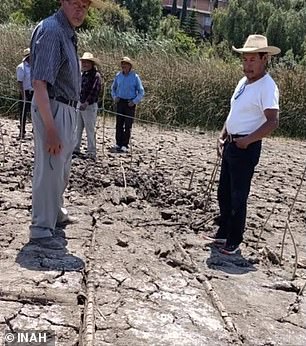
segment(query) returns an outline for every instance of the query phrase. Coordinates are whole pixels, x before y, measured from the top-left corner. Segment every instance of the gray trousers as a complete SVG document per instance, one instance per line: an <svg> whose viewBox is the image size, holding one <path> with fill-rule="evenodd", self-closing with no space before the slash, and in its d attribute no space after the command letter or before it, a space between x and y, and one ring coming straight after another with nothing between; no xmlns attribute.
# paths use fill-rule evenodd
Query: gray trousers
<svg viewBox="0 0 306 346"><path fill-rule="evenodd" d="M63 194L68 183L70 171L72 154L76 140L76 111L74 108L54 100L50 100L51 108L58 134L62 144L62 151L57 155L50 155L46 149L44 125L34 99L31 110L34 134L34 149L35 153L33 178L32 187L32 223L30 227L30 238L39 238L53 236L51 231L55 229L57 221L62 221L68 215L63 206Z"/></svg>
<svg viewBox="0 0 306 346"><path fill-rule="evenodd" d="M91 104L93 105L88 105L84 111L78 111L77 118L77 141L75 151L79 152L81 144L83 131L85 126L85 128L87 139L87 153L90 155L96 156L96 138L95 133L97 113L98 106L97 103Z"/></svg>

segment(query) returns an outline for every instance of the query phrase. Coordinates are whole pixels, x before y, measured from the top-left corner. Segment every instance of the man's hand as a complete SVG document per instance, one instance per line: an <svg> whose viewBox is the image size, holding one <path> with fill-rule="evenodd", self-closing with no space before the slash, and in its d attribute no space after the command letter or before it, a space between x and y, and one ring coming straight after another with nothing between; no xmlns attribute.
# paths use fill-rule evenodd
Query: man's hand
<svg viewBox="0 0 306 346"><path fill-rule="evenodd" d="M249 141L248 137L247 136L245 137L234 138L233 140L238 148L243 149L247 149L248 145L250 144Z"/></svg>
<svg viewBox="0 0 306 346"><path fill-rule="evenodd" d="M133 107L135 105L133 101L129 101L128 104L129 107Z"/></svg>
<svg viewBox="0 0 306 346"><path fill-rule="evenodd" d="M79 109L82 111L86 110L87 106L88 106L88 102L85 102L81 104L80 105Z"/></svg>
<svg viewBox="0 0 306 346"><path fill-rule="evenodd" d="M58 133L55 127L51 127L51 128L46 129L46 148L48 152L51 155L56 155L60 153L62 149L62 145L58 135Z"/></svg>
<svg viewBox="0 0 306 346"><path fill-rule="evenodd" d="M225 141L224 139L220 137L219 139L218 137L217 146L217 153L218 157L222 157L224 146Z"/></svg>

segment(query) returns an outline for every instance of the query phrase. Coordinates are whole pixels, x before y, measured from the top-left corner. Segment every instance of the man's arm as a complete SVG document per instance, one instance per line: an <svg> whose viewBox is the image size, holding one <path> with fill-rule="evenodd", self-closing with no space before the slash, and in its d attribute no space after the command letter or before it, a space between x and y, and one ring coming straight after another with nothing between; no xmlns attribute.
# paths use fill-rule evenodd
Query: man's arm
<svg viewBox="0 0 306 346"><path fill-rule="evenodd" d="M111 94L112 98L115 102L118 101L119 97L118 98L117 87L117 77L118 79L117 75L116 75L112 84L111 89Z"/></svg>
<svg viewBox="0 0 306 346"><path fill-rule="evenodd" d="M25 99L25 95L23 86L23 82L19 81L18 82L19 90L20 94L22 97L22 99Z"/></svg>
<svg viewBox="0 0 306 346"><path fill-rule="evenodd" d="M136 76L136 82L137 84L136 89L137 95L135 99L133 100L133 104L137 104L140 103L144 96L144 88L142 84L142 82L139 76L137 74Z"/></svg>
<svg viewBox="0 0 306 346"><path fill-rule="evenodd" d="M266 121L262 126L260 126L257 130L245 137L237 138L233 140L236 142L237 147L241 148L242 149L246 149L248 145L265 137L271 134L279 125L279 113L278 109L264 109L264 114L267 120Z"/></svg>
<svg viewBox="0 0 306 346"><path fill-rule="evenodd" d="M61 142L58 136L58 132L55 125L54 120L51 109L50 102L47 90L47 82L40 80L33 80L33 87L35 95L35 101L38 107L39 112L41 115L44 124L46 149L51 155L55 155L60 153L62 146Z"/></svg>
<svg viewBox="0 0 306 346"><path fill-rule="evenodd" d="M217 143L217 154L220 158L222 156L223 148L226 137L227 137L226 122L225 122L221 131L218 138Z"/></svg>

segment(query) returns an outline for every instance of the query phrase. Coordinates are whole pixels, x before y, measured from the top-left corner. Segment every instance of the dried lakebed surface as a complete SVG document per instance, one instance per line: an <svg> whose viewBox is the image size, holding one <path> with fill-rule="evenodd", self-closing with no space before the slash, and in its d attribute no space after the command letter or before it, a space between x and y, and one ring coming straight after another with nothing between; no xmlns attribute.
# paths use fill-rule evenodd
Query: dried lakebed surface
<svg viewBox="0 0 306 346"><path fill-rule="evenodd" d="M306 344L306 302L302 290L306 280L305 179L296 199L289 224L297 246L298 261L289 234L285 236L283 261L280 261L282 239L289 211L296 196L306 164L306 142L272 138L264 140L261 163L257 166L249 200L247 228L241 254L229 257L221 254L201 236L205 233L215 231L218 214L216 195L218 173L214 184L210 184L216 162L216 135L163 130L153 127L136 124L133 133L132 151L128 154L113 153L110 148L113 143L114 123L107 119L104 135L101 119L97 129L98 159L96 163L80 158L73 159L70 183L65 195L67 209L79 222L57 231L57 236L67 243L65 251L44 251L27 243L31 209L31 182L33 158L33 142L29 123L27 137L21 144L16 138L18 121L1 118L1 124L0 211L0 256L1 266L0 289L0 336L7 330L26 329L55 330L58 345L125 345L141 346L264 345L301 346ZM297 267L294 279L292 277L296 263Z"/></svg>

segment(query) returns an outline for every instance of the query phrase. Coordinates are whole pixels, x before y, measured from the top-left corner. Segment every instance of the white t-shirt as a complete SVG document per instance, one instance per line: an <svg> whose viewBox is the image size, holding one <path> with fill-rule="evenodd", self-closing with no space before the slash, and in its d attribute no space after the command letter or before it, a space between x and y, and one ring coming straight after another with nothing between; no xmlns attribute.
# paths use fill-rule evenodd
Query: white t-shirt
<svg viewBox="0 0 306 346"><path fill-rule="evenodd" d="M32 91L33 90L31 82L31 74L30 65L27 61L23 61L22 63L18 65L16 69L17 79L18 82L22 82L23 84L23 89Z"/></svg>
<svg viewBox="0 0 306 346"><path fill-rule="evenodd" d="M231 99L231 108L226 121L226 129L228 134L249 134L253 132L266 122L266 118L264 114L264 110L269 109L279 109L279 91L277 85L268 73L264 77L250 84L246 84L247 78L243 77L238 84Z"/></svg>

